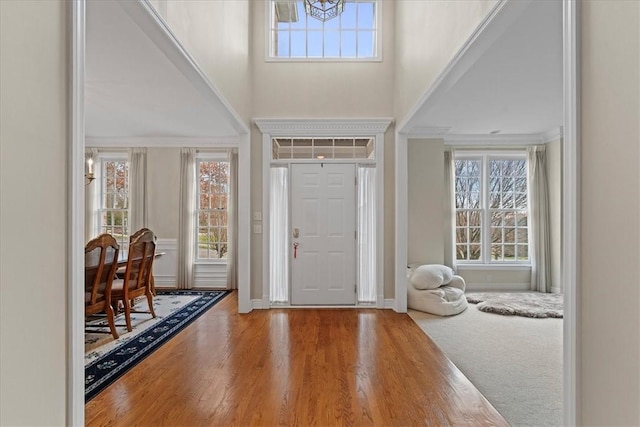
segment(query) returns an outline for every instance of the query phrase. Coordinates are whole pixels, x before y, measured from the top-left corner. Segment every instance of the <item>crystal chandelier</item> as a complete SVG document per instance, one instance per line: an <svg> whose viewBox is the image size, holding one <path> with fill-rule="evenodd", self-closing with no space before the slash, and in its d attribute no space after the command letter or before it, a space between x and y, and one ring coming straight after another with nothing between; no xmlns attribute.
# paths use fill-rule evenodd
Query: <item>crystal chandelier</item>
<svg viewBox="0 0 640 427"><path fill-rule="evenodd" d="M345 0L304 0L306 13L310 16L322 21L326 21L336 17L343 12Z"/></svg>

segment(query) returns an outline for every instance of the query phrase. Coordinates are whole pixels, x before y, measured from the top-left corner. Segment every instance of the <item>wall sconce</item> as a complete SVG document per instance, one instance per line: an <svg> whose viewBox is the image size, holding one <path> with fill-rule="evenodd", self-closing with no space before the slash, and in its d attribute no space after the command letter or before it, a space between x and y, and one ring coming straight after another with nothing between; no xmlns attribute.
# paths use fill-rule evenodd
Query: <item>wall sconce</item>
<svg viewBox="0 0 640 427"><path fill-rule="evenodd" d="M88 169L87 173L85 173L85 177L87 180L86 185L90 184L95 178L93 171L93 159L88 157L87 161Z"/></svg>

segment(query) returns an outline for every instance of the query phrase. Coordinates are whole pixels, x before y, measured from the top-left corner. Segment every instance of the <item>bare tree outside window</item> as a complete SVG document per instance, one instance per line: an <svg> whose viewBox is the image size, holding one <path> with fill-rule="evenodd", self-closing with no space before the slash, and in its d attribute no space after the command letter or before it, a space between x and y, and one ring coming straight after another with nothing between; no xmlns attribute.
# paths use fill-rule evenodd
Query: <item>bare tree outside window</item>
<svg viewBox="0 0 640 427"><path fill-rule="evenodd" d="M110 160L102 160L102 172L100 225L101 233L107 233L113 235L122 249L126 249L128 246L129 235L128 216L128 183L129 165L126 159Z"/></svg>
<svg viewBox="0 0 640 427"><path fill-rule="evenodd" d="M198 244L197 259L226 259L228 249L227 224L229 189L229 161L201 160L198 163L198 206L197 210L198 220L198 233L197 240Z"/></svg>
<svg viewBox="0 0 640 427"><path fill-rule="evenodd" d="M456 259L462 261L494 261L501 262L528 261L528 231L527 164L525 158L490 158L486 156L455 159L456 250ZM488 255L482 252L487 251Z"/></svg>

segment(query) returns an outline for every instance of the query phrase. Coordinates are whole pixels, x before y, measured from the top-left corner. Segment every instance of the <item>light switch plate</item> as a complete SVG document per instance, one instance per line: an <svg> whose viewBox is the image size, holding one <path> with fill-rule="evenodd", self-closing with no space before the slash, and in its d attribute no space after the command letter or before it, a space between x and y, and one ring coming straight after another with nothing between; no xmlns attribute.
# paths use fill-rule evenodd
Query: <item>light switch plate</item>
<svg viewBox="0 0 640 427"><path fill-rule="evenodd" d="M262 220L262 216L261 212L257 211L255 212L253 212L253 220L256 221L260 221Z"/></svg>
<svg viewBox="0 0 640 427"><path fill-rule="evenodd" d="M260 224L254 224L253 227L253 233L256 234L262 234L262 225Z"/></svg>

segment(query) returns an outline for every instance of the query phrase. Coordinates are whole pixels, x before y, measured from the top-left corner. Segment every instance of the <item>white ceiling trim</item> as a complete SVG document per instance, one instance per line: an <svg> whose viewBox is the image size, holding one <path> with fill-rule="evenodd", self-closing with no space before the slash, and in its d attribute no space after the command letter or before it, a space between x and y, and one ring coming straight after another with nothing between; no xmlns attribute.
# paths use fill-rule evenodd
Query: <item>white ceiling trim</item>
<svg viewBox="0 0 640 427"><path fill-rule="evenodd" d="M558 127L550 130L542 134L542 140L546 143L556 141L563 138L563 129L562 127Z"/></svg>
<svg viewBox="0 0 640 427"><path fill-rule="evenodd" d="M87 147L104 148L123 147L130 148L128 147L137 148L142 147L175 148L188 147L195 148L224 148L237 147L239 143L239 137L230 137L226 138L210 137L129 137L115 138L87 137L84 142Z"/></svg>
<svg viewBox="0 0 640 427"><path fill-rule="evenodd" d="M382 118L378 119L268 119L256 119L252 120L263 134L268 134L273 137L314 136L357 136L384 133L393 121L393 118Z"/></svg>
<svg viewBox="0 0 640 427"><path fill-rule="evenodd" d="M148 0L122 1L117 3L133 20L152 41L190 82L215 106L221 104L225 107L224 112L233 128L240 134L249 134L249 128L206 75L194 59L184 48L178 39L168 27L163 18L159 16L154 7L149 4Z"/></svg>
<svg viewBox="0 0 640 427"><path fill-rule="evenodd" d="M418 126L414 126L411 130L407 136L410 138L443 138L447 133L451 131L452 127L438 127Z"/></svg>
<svg viewBox="0 0 640 427"><path fill-rule="evenodd" d="M467 146L489 147L498 146L502 147L509 146L520 146L537 145L545 143L544 134L511 134L497 135L475 134L452 134L444 136L444 143L448 146Z"/></svg>

